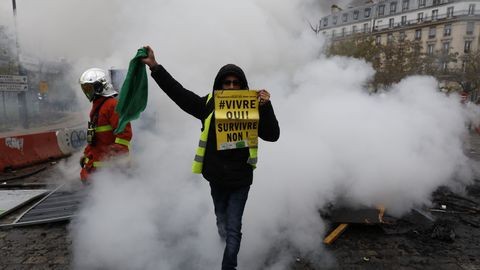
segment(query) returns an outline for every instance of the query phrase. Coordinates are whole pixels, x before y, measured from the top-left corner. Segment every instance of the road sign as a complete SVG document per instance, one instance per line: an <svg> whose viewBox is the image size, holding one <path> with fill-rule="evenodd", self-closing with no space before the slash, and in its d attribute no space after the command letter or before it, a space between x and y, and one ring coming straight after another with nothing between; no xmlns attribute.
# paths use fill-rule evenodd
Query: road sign
<svg viewBox="0 0 480 270"><path fill-rule="evenodd" d="M27 84L27 76L11 75L0 75L0 84L6 83L11 84Z"/></svg>
<svg viewBox="0 0 480 270"><path fill-rule="evenodd" d="M48 92L49 88L48 83L45 81L40 81L39 86L39 92L43 94L46 94Z"/></svg>
<svg viewBox="0 0 480 270"><path fill-rule="evenodd" d="M16 92L23 91L27 91L28 89L28 85L27 76L11 75L0 75L0 91Z"/></svg>
<svg viewBox="0 0 480 270"><path fill-rule="evenodd" d="M0 83L0 91L13 92L23 91L27 91L28 89L28 85L26 84L6 84Z"/></svg>

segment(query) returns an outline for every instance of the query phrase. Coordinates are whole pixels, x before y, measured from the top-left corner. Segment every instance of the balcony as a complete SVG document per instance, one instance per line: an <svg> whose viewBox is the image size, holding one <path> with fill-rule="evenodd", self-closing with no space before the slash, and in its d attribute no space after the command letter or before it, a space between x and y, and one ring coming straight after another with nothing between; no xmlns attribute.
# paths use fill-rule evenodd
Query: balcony
<svg viewBox="0 0 480 270"><path fill-rule="evenodd" d="M451 14L443 13L445 14L439 14L432 20L431 16L426 16L421 19L416 18L401 22L396 23L392 26L388 21L382 24L376 24L374 31L382 31L396 29L406 27L417 27L420 25L426 25L439 23L443 23L450 20L458 19L462 17L472 17L470 16L480 17L480 15L469 15L467 9L461 10L454 12ZM385 16L383 19L385 22Z"/></svg>

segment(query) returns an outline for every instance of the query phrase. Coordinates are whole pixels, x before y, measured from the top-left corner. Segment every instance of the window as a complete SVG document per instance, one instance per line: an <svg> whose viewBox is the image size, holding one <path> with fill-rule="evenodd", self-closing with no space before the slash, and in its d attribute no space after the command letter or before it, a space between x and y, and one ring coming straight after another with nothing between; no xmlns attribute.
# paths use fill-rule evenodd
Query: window
<svg viewBox="0 0 480 270"><path fill-rule="evenodd" d="M379 16L383 16L384 14L385 9L385 5L380 5L378 8L378 14Z"/></svg>
<svg viewBox="0 0 480 270"><path fill-rule="evenodd" d="M421 40L422 34L422 29L416 29L415 32L415 40Z"/></svg>
<svg viewBox="0 0 480 270"><path fill-rule="evenodd" d="M337 23L337 16L334 16L333 19L333 24L336 25Z"/></svg>
<svg viewBox="0 0 480 270"><path fill-rule="evenodd" d="M437 20L438 18L438 9L434 10L432 10L432 20Z"/></svg>
<svg viewBox="0 0 480 270"><path fill-rule="evenodd" d="M434 44L428 44L427 49L427 54L429 55L433 55L434 51Z"/></svg>
<svg viewBox="0 0 480 270"><path fill-rule="evenodd" d="M392 28L394 27L394 18L390 18L389 21L389 27Z"/></svg>
<svg viewBox="0 0 480 270"><path fill-rule="evenodd" d="M443 62L442 63L442 67L443 71L447 71L448 67L448 63L445 61Z"/></svg>
<svg viewBox="0 0 480 270"><path fill-rule="evenodd" d="M343 22L347 22L348 18L348 13L346 13L342 15L342 20Z"/></svg>
<svg viewBox="0 0 480 270"><path fill-rule="evenodd" d="M471 47L472 41L465 41L464 49L464 53L469 53L471 51Z"/></svg>
<svg viewBox="0 0 480 270"><path fill-rule="evenodd" d="M381 35L377 35L376 38L376 44L379 45L381 44Z"/></svg>
<svg viewBox="0 0 480 270"><path fill-rule="evenodd" d="M328 18L324 18L323 21L323 26L326 26L324 27L328 26Z"/></svg>
<svg viewBox="0 0 480 270"><path fill-rule="evenodd" d="M402 11L405 11L409 9L409 0L403 0L402 5Z"/></svg>
<svg viewBox="0 0 480 270"><path fill-rule="evenodd" d="M391 3L390 4L390 14L392 14L396 13L397 6L397 2L393 2Z"/></svg>
<svg viewBox="0 0 480 270"><path fill-rule="evenodd" d="M474 31L474 23L472 20L471 22L467 22L466 34L468 35L472 35Z"/></svg>
<svg viewBox="0 0 480 270"><path fill-rule="evenodd" d="M429 30L429 38L435 38L436 34L436 27L431 27Z"/></svg>
<svg viewBox="0 0 480 270"><path fill-rule="evenodd" d="M449 18L453 17L454 9L454 7L448 7L447 10L447 18Z"/></svg>
<svg viewBox="0 0 480 270"><path fill-rule="evenodd" d="M332 30L332 37L335 37L336 33L336 30Z"/></svg>
<svg viewBox="0 0 480 270"><path fill-rule="evenodd" d="M434 6L439 5L441 4L441 0L433 0L433 4Z"/></svg>
<svg viewBox="0 0 480 270"><path fill-rule="evenodd" d="M399 38L400 42L401 42L405 41L406 35L404 31L401 31L399 34Z"/></svg>
<svg viewBox="0 0 480 270"><path fill-rule="evenodd" d="M452 31L452 25L450 24L446 24L444 27L444 36L450 36Z"/></svg>
<svg viewBox="0 0 480 270"><path fill-rule="evenodd" d="M359 11L357 10L356 9L353 13L353 19L356 20L358 19Z"/></svg>
<svg viewBox="0 0 480 270"><path fill-rule="evenodd" d="M365 18L366 18L370 17L371 9L372 8L367 8L364 10L364 14Z"/></svg>
<svg viewBox="0 0 480 270"><path fill-rule="evenodd" d="M357 26L355 25L353 26L352 27L352 32L354 35L357 31Z"/></svg>
<svg viewBox="0 0 480 270"><path fill-rule="evenodd" d="M407 16L402 16L401 19L401 23L402 25L406 25L407 21Z"/></svg>
<svg viewBox="0 0 480 270"><path fill-rule="evenodd" d="M341 36L344 37L346 33L346 29L344 26L342 29Z"/></svg>
<svg viewBox="0 0 480 270"><path fill-rule="evenodd" d="M387 36L387 43L392 43L393 41L393 34L392 33L388 33Z"/></svg>
<svg viewBox="0 0 480 270"><path fill-rule="evenodd" d="M421 52L421 46L414 46L413 51L415 56L418 56Z"/></svg>
<svg viewBox="0 0 480 270"><path fill-rule="evenodd" d="M368 32L368 23L365 23L363 26L363 32L366 33Z"/></svg>
<svg viewBox="0 0 480 270"><path fill-rule="evenodd" d="M470 4L469 6L468 15L474 15L475 11L475 4Z"/></svg>
<svg viewBox="0 0 480 270"><path fill-rule="evenodd" d="M448 53L450 48L450 42L444 42L443 45L443 51L444 53Z"/></svg>
<svg viewBox="0 0 480 270"><path fill-rule="evenodd" d="M419 8L424 7L425 7L426 3L426 0L419 0L418 4L419 2L418 6Z"/></svg>
<svg viewBox="0 0 480 270"><path fill-rule="evenodd" d="M424 14L423 12L419 13L417 15L417 22L419 23L423 22L423 18Z"/></svg>

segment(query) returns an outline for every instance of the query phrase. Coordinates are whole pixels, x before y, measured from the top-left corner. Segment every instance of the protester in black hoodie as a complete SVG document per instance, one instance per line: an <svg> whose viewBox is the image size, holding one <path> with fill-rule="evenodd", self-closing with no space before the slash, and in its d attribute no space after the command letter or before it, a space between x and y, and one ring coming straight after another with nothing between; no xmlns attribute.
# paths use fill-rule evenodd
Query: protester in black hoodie
<svg viewBox="0 0 480 270"><path fill-rule="evenodd" d="M204 177L210 184L219 235L226 241L222 264L222 269L236 269L237 263L237 256L240 246L242 217L250 186L253 180L253 166L247 162L250 156L248 148L243 148L220 151L216 149L217 141L216 142L215 124L210 124L208 132L208 137L201 172ZM205 120L214 110L214 98L208 99L208 95L201 97L186 89L169 74L164 68L156 62L153 50L149 46L145 46L149 55L141 61L149 66L152 76L163 91L184 111L202 121L202 132L205 125ZM258 136L265 141L277 141L280 133L278 122L275 116L268 91L261 89L258 93L259 103L259 117ZM237 65L227 64L220 69L214 81L213 90L248 90L248 83L244 72Z"/></svg>

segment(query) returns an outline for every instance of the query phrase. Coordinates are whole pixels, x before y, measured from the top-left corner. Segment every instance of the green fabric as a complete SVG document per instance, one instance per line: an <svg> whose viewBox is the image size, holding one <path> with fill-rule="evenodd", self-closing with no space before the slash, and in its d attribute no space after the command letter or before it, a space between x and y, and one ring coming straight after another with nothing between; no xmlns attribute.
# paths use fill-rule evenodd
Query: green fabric
<svg viewBox="0 0 480 270"><path fill-rule="evenodd" d="M144 48L139 48L134 58L130 61L128 71L120 92L119 100L115 110L119 115L119 120L118 127L114 130L114 134L121 133L129 122L139 118L141 112L145 110L148 98L148 82L145 64L141 63L141 58L147 57L147 50Z"/></svg>

